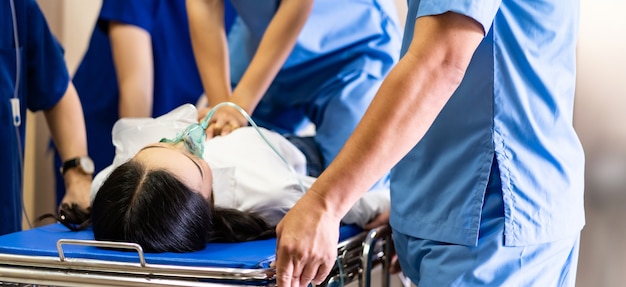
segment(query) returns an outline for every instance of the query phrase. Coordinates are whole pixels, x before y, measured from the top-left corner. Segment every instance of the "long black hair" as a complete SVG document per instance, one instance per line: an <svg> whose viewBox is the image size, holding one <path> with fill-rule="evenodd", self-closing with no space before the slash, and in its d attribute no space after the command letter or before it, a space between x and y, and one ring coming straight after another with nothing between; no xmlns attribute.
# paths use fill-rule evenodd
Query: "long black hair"
<svg viewBox="0 0 626 287"><path fill-rule="evenodd" d="M200 194L190 189L171 173L163 169L148 170L140 162L131 160L117 167L109 176L100 188L92 204L92 223L95 240L131 242L140 244L146 252L189 252L203 249L207 242L239 242L275 237L275 229L257 214L243 212L235 209L227 209L215 207Z"/></svg>

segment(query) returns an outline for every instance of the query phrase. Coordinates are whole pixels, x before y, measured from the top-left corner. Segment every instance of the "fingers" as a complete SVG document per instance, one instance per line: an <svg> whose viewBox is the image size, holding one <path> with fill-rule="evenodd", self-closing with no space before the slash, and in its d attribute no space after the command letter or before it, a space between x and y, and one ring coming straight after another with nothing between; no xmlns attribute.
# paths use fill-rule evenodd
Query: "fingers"
<svg viewBox="0 0 626 287"><path fill-rule="evenodd" d="M324 264L319 265L317 264L308 264L302 268L298 266L298 262L294 262L294 264L290 264L285 266L280 273L277 273L277 286L283 286L306 287L312 283L316 285L322 284L326 279L331 270L332 265ZM296 274L297 270L301 270L302 274Z"/></svg>
<svg viewBox="0 0 626 287"><path fill-rule="evenodd" d="M389 224L389 210L378 215L371 221L364 226L365 230L370 230L377 227L384 225Z"/></svg>
<svg viewBox="0 0 626 287"><path fill-rule="evenodd" d="M331 270L334 265L334 263L329 265L330 264L325 263L321 265L320 265L318 269L317 274L313 277L312 282L314 282L314 284L319 285L323 283L326 279Z"/></svg>
<svg viewBox="0 0 626 287"><path fill-rule="evenodd" d="M207 138L211 138L213 137L222 135L223 136L227 135L234 131L234 130L247 124L246 120L237 110L230 108L226 108L224 109L220 109L215 112L209 122L209 124L206 130Z"/></svg>
<svg viewBox="0 0 626 287"><path fill-rule="evenodd" d="M206 133L207 140L208 139L210 139L216 136L215 127L213 124L210 124L207 128L205 133ZM219 135L218 133L217 135Z"/></svg>
<svg viewBox="0 0 626 287"><path fill-rule="evenodd" d="M277 286L294 286L307 287L311 282L317 285L323 284L331 270L334 265L335 260L323 260L323 258L316 258L313 256L297 256L295 251L277 254L277 260L281 265L276 265L277 275L276 273Z"/></svg>
<svg viewBox="0 0 626 287"><path fill-rule="evenodd" d="M226 125L221 129L221 133L220 134L224 136L227 135L233 131L233 130L237 128L233 126L235 125L230 124Z"/></svg>
<svg viewBox="0 0 626 287"><path fill-rule="evenodd" d="M277 286L292 286L292 279L295 279L293 274L294 266L292 260L288 254L288 252L278 252L281 249L278 249L277 253L277 258L276 262L282 263L280 265L276 265L277 274L276 275L276 280Z"/></svg>
<svg viewBox="0 0 626 287"><path fill-rule="evenodd" d="M206 132L207 138L212 138L216 136L224 136L229 134L239 127L241 127L238 123L230 122L229 123L215 122L216 123L212 123L207 127Z"/></svg>
<svg viewBox="0 0 626 287"><path fill-rule="evenodd" d="M298 282L300 287L301 286L308 286L313 280L317 274L318 273L317 268L317 267L311 264L307 264L302 270L302 272L299 277L300 277ZM298 278L293 278L296 279Z"/></svg>
<svg viewBox="0 0 626 287"><path fill-rule="evenodd" d="M379 226L383 223L376 219L375 219L371 221L364 226L364 229L369 230L370 230Z"/></svg>

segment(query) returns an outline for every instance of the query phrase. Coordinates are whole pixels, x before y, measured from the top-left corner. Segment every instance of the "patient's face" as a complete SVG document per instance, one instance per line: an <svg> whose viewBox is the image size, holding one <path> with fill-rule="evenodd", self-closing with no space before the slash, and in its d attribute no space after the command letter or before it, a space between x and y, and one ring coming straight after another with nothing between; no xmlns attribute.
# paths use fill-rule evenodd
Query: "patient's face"
<svg viewBox="0 0 626 287"><path fill-rule="evenodd" d="M212 183L212 174L209 166L206 161L194 155L185 148L183 142L174 144L170 143L157 143L146 146L135 155L134 160L142 162L148 169L161 169L168 170L195 192L202 194L205 198L209 199L211 195Z"/></svg>

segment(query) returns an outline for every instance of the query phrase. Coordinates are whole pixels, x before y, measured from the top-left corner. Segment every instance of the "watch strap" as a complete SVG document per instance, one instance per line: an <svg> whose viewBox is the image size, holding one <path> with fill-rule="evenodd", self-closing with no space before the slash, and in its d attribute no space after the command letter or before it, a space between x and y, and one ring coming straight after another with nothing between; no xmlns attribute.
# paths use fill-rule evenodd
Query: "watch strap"
<svg viewBox="0 0 626 287"><path fill-rule="evenodd" d="M62 175L65 175L65 172L72 168L74 168L78 166L79 165L80 157L75 157L64 162L60 168L60 171Z"/></svg>

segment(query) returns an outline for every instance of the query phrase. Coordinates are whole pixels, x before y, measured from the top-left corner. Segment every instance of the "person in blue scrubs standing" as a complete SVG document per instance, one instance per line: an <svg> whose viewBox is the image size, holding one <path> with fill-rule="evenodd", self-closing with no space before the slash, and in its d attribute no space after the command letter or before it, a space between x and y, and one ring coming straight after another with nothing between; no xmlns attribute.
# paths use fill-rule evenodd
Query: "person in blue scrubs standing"
<svg viewBox="0 0 626 287"><path fill-rule="evenodd" d="M22 222L22 199L26 114L26 110L43 111L53 139L63 161L72 161L79 158L83 164L88 162L84 120L79 98L69 78L61 47L50 31L43 15L34 0L0 1L0 51L0 138L2 145L0 152L0 216L0 235L21 230ZM89 207L89 196L92 172L88 166L75 166L66 165L64 175L61 179L67 191L61 202L70 204L75 203L82 209Z"/></svg>
<svg viewBox="0 0 626 287"><path fill-rule="evenodd" d="M524 1L482 1L476 6L473 1L409 0L402 58L385 80L361 122L339 155L277 227L278 240L276 265L278 286L300 286L323 280L334 263L339 219L381 174L391 167L391 209L389 218L400 265L403 271L418 286L575 286L580 234L585 223L583 202L584 152L572 124L574 99L579 6L577 1L554 0Z"/></svg>
<svg viewBox="0 0 626 287"><path fill-rule="evenodd" d="M313 124L315 128L314 146L321 154L323 168L331 162L362 116L383 79L399 57L401 38L395 5L392 0L341 0L271 0L267 1L245 0L231 0L238 16L227 39L219 19L220 1L187 0L187 4L193 47L209 107L229 101L243 108L257 124L285 135L299 135ZM244 116L230 106L216 110L207 130L209 136L224 135L237 128L248 124Z"/></svg>
<svg viewBox="0 0 626 287"><path fill-rule="evenodd" d="M185 103L196 103L201 96L203 91L193 55L184 1L156 0L104 0L86 53L73 79L83 104L87 129L89 151L93 158L96 172L109 165L114 157L111 130L116 120L123 117L158 117ZM230 27L235 17L234 10L227 4L222 18L226 27ZM63 185L57 185L57 198L62 198L64 191ZM57 155L56 164L61 164Z"/></svg>

